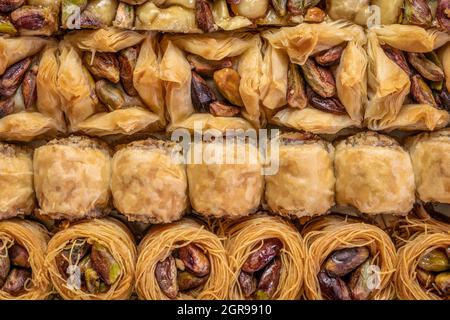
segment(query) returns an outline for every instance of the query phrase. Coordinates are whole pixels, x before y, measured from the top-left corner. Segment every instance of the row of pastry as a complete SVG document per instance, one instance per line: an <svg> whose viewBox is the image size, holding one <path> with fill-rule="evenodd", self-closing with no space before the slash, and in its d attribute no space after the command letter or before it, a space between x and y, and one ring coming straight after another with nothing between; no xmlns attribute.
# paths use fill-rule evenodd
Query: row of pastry
<svg viewBox="0 0 450 320"><path fill-rule="evenodd" d="M57 228L51 233L36 221L16 219L0 220L0 299L81 299L85 300L110 299L140 299L153 300L176 299L232 299L269 300L273 299L344 300L432 299L447 300L450 293L450 236L447 225L434 221L416 219L416 221L399 220L396 230L411 233L395 245L395 233L353 217L334 215L316 218L300 228L295 227L290 221L263 213L238 220L207 222L192 217L168 224L150 226L138 246L130 230L116 219L106 218L81 221Z"/></svg>
<svg viewBox="0 0 450 320"><path fill-rule="evenodd" d="M220 30L225 31L248 29L271 26L292 26L303 22L316 23L334 20L346 20L363 26L377 24L386 25L400 23L428 28L434 27L446 32L450 31L450 19L447 12L450 6L449 0L326 0L269 0L123 0L11 0L0 0L0 33L12 35L41 35L48 36L72 29L98 29L113 26L117 28L185 33L207 33Z"/></svg>
<svg viewBox="0 0 450 320"><path fill-rule="evenodd" d="M166 223L178 220L187 212L193 211L205 217L236 218L252 214L263 208L275 214L299 218L328 214L334 205L371 215L390 214L405 216L411 211L416 200L423 203L450 204L449 181L450 130L444 129L431 133L423 133L406 139L404 147L391 137L373 132L362 132L330 143L312 134L286 132L278 136L276 151L265 158L252 142L242 141L219 143L208 141L192 142L184 155L174 142L150 138L116 146L114 154L105 142L83 136L55 139L35 149L34 154L27 148L4 143L0 145L0 217L4 219L36 213L46 218L75 220L105 216L114 208L131 221ZM269 171L264 171L272 162L278 163Z"/></svg>
<svg viewBox="0 0 450 320"><path fill-rule="evenodd" d="M131 135L138 132L173 131L179 128L193 130L198 124L203 130L211 128L216 130L260 128L269 124L321 134L333 134L345 128L367 127L372 130L435 130L446 126L450 121L449 109L450 99L450 34L436 30L399 24L372 28L366 32L359 26L342 22L333 22L265 30L259 33L221 33L190 35L162 35L151 32L126 31L115 28L75 31L66 35L61 41L38 37L0 37L0 140L28 141L42 137L52 137L61 133L82 133L92 136Z"/></svg>

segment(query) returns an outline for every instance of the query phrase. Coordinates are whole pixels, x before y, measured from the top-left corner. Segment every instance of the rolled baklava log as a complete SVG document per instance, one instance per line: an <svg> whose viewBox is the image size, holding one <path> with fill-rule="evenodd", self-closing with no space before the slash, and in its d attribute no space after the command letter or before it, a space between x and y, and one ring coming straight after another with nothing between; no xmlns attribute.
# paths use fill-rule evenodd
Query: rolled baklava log
<svg viewBox="0 0 450 320"><path fill-rule="evenodd" d="M47 270L44 265L45 254L49 238L48 231L41 225L35 222L18 219L12 219L0 222L0 300L7 300L28 299L33 300L46 299L51 293L51 284Z"/></svg>
<svg viewBox="0 0 450 320"><path fill-rule="evenodd" d="M336 201L338 205L354 207L364 214L378 214L385 213L399 215L406 215L412 209L415 199L414 173L409 155L393 138L373 132L361 132L337 143L335 153L336 195Z"/></svg>
<svg viewBox="0 0 450 320"><path fill-rule="evenodd" d="M397 257L395 247L388 235L381 229L376 226L337 216L320 217L306 225L302 232L307 246L307 255L305 269L305 294L307 299L316 300L382 300L394 298L395 294L393 278L397 261Z"/></svg>
<svg viewBox="0 0 450 320"><path fill-rule="evenodd" d="M334 195L335 179L333 166L334 150L333 146L329 143L312 134L290 132L279 135L278 170L274 175L265 175L265 200L268 206L271 211L282 215L298 217L319 215L324 214L334 205Z"/></svg>
<svg viewBox="0 0 450 320"><path fill-rule="evenodd" d="M413 166L416 186L416 192L419 199L424 202L434 202L450 204L450 129L445 129L430 133L424 133L411 137L406 140L406 146L409 150Z"/></svg>
<svg viewBox="0 0 450 320"><path fill-rule="evenodd" d="M447 232L426 232L418 233L411 238L398 252L398 260L395 283L398 298L404 300L448 300L450 297L450 235L447 228Z"/></svg>
<svg viewBox="0 0 450 320"><path fill-rule="evenodd" d="M30 141L38 137L43 138L53 137L58 132L65 132L66 126L59 94L56 85L57 74L59 66L56 56L57 42L48 38L34 37L12 37L0 36L0 140L25 141Z"/></svg>
<svg viewBox="0 0 450 320"><path fill-rule="evenodd" d="M111 158L109 148L103 141L83 136L71 136L67 138L55 139L42 146L35 149L33 162L34 172L34 184L37 198L40 208L40 214L55 219L63 219L74 220L89 217L97 217L109 213L110 205Z"/></svg>
<svg viewBox="0 0 450 320"><path fill-rule="evenodd" d="M129 230L120 221L110 218L77 221L65 229L56 233L49 242L45 262L45 266L49 272L52 283L59 295L64 299L101 300L129 299L134 288L135 270L135 265L137 257L137 251L133 237Z"/></svg>
<svg viewBox="0 0 450 320"><path fill-rule="evenodd" d="M367 52L369 64L368 73L368 93L369 101L365 110L365 125L372 130L423 130L432 131L446 126L450 120L450 42L450 33L440 32L434 29L426 30L418 26L400 25L397 24L369 29Z"/></svg>
<svg viewBox="0 0 450 320"><path fill-rule="evenodd" d="M27 148L5 143L0 143L0 219L5 219L20 215L27 215L32 213L35 205L35 198L33 184L33 171L32 150Z"/></svg>
<svg viewBox="0 0 450 320"><path fill-rule="evenodd" d="M188 204L187 189L187 179L184 164L177 161L175 146L172 142L153 139L147 139L120 146L114 155L112 161L112 168L111 189L115 208L131 221L136 221L156 223L168 223L180 219L185 211Z"/></svg>
<svg viewBox="0 0 450 320"><path fill-rule="evenodd" d="M317 24L303 24L293 27L287 27L264 31L261 36L266 42L260 84L260 95L265 114L269 122L298 130L324 134L334 134L345 128L361 126L364 108L367 102L367 80L366 76L367 60L365 49L366 38L363 29L359 26L340 21Z"/></svg>
<svg viewBox="0 0 450 320"><path fill-rule="evenodd" d="M196 299L200 300L213 299L225 299L227 295L230 281L230 275L226 253L219 237L194 220L187 218L174 223L156 226L152 227L139 245L139 255L136 268L136 291L140 299L153 300L180 299Z"/></svg>
<svg viewBox="0 0 450 320"><path fill-rule="evenodd" d="M226 237L225 244L232 273L228 299L268 300L292 300L297 299L301 296L303 289L305 254L304 242L297 229L288 222L279 217L274 217L263 214L232 222L225 223L223 231Z"/></svg>
<svg viewBox="0 0 450 320"><path fill-rule="evenodd" d="M221 142L216 141L210 142L196 142L191 145L188 154L187 174L188 178L190 203L195 211L205 216L234 218L248 215L258 210L263 193L264 185L263 168L260 153L256 146L251 142L245 142L241 140L227 141L233 137L227 137Z"/></svg>
<svg viewBox="0 0 450 320"><path fill-rule="evenodd" d="M60 0L33 0L29 1L19 0L0 0L0 34L4 33L10 35L34 35L49 36L57 32L59 23Z"/></svg>

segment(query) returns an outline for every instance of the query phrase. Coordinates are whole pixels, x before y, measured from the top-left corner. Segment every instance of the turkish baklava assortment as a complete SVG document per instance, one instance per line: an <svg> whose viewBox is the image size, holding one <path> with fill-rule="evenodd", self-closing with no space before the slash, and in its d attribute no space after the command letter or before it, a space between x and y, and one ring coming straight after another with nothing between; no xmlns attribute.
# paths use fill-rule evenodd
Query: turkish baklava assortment
<svg viewBox="0 0 450 320"><path fill-rule="evenodd" d="M0 300L327 300L450 300L450 0L0 0Z"/></svg>

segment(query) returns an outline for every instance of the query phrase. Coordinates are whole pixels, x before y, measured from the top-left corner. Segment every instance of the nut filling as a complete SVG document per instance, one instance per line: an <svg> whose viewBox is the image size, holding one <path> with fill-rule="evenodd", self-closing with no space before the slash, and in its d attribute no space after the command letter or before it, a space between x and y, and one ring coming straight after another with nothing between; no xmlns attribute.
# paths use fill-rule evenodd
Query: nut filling
<svg viewBox="0 0 450 320"><path fill-rule="evenodd" d="M117 281L121 274L121 267L111 254L107 248L95 241L91 243L88 239L80 239L70 241L56 257L55 260L59 273L67 282L68 286L89 293L94 294L107 292Z"/></svg>
<svg viewBox="0 0 450 320"><path fill-rule="evenodd" d="M133 84L133 74L137 61L140 49L139 45L123 49L116 53L109 53L97 52L94 54L89 51L85 51L82 58L84 66L89 70L95 81L95 94L105 111L113 111L118 109L122 109L136 107L141 107L146 108L144 103L140 98Z"/></svg>
<svg viewBox="0 0 450 320"><path fill-rule="evenodd" d="M277 290L281 274L282 262L280 257L280 253L283 246L282 242L276 238L271 238L262 241L257 250L250 254L242 266L238 279L240 287L245 297L257 300L268 300L272 298Z"/></svg>
<svg viewBox="0 0 450 320"><path fill-rule="evenodd" d="M369 300L376 286L374 281L371 278L373 271L370 271L373 263L368 247L354 247L337 250L331 253L322 265L320 272L317 276L323 296L330 300Z"/></svg>
<svg viewBox="0 0 450 320"><path fill-rule="evenodd" d="M203 251L200 247L192 243L174 250L172 252L167 258L157 263L155 270L155 277L160 288L167 297L175 300L180 292L187 294L191 291L198 289L201 287L208 281L211 270L211 265L207 253Z"/></svg>
<svg viewBox="0 0 450 320"><path fill-rule="evenodd" d="M434 249L425 253L419 258L416 270L416 277L418 282L425 291L430 291L438 295L444 299L450 299L450 246L446 247L447 248L442 247Z"/></svg>
<svg viewBox="0 0 450 320"><path fill-rule="evenodd" d="M322 111L339 115L346 115L347 111L337 96L336 82L333 72L333 68L339 64L344 48L343 46L336 46L327 50L319 52L312 57L308 58L304 64L298 67L296 64L290 63L288 70L287 83L287 94L286 98L288 105L293 108L303 108L307 105Z"/></svg>
<svg viewBox="0 0 450 320"><path fill-rule="evenodd" d="M410 98L417 103L430 105L430 106L450 112L450 95L444 83L445 77L442 65L435 52L423 53L404 52L385 44L382 47L386 55L402 69L410 78L411 83Z"/></svg>
<svg viewBox="0 0 450 320"><path fill-rule="evenodd" d="M28 57L10 66L0 77L0 118L2 118L17 111L18 107L15 106L16 95L20 95L24 103L24 109L31 109L36 103L37 96L36 93L36 79L38 71L38 63L37 56L33 57Z"/></svg>
<svg viewBox="0 0 450 320"><path fill-rule="evenodd" d="M0 240L0 284L1 290L8 293L13 296L18 296L29 290L31 286L32 272L29 260L29 253L24 247L14 241L10 241Z"/></svg>
<svg viewBox="0 0 450 320"><path fill-rule="evenodd" d="M239 90L240 80L240 75L233 67L233 61L227 58L217 61L210 61L198 56L190 54L186 57L189 62L192 70L191 87L191 98L193 105L197 112L210 113L215 116L222 117L233 117L238 115L244 105Z"/></svg>
<svg viewBox="0 0 450 320"><path fill-rule="evenodd" d="M450 19L448 11L449 5L450 4L449 0L428 1L426 0L406 0L404 2L402 15L399 17L401 23L415 25L425 28L436 27L442 31L448 31L450 28Z"/></svg>

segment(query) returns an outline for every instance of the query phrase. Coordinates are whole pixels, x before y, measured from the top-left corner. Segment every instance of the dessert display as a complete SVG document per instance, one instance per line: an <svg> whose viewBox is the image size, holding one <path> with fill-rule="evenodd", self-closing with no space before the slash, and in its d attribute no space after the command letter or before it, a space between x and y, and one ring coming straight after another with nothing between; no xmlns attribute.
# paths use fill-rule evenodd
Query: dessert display
<svg viewBox="0 0 450 320"><path fill-rule="evenodd" d="M0 0L0 300L172 300L173 304L188 300L244 300L261 308L274 300L450 300L450 0Z"/></svg>

